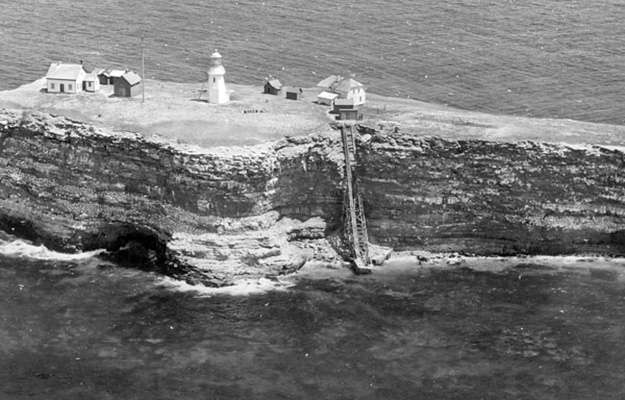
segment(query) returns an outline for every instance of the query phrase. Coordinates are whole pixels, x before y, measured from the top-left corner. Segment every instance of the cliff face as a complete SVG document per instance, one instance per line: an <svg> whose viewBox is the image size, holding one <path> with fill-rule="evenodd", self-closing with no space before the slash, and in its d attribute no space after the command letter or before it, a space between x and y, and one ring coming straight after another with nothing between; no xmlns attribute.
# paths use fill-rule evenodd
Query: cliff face
<svg viewBox="0 0 625 400"><path fill-rule="evenodd" d="M587 252L605 254L622 254L625 210L624 155L622 151L590 146L578 147L530 142L505 143L475 140L453 141L430 137L419 137L393 133L385 135L374 135L371 141L362 147L359 172L368 220L368 226L372 239L397 249L418 248L434 251L459 251L478 254L562 254Z"/></svg>
<svg viewBox="0 0 625 400"><path fill-rule="evenodd" d="M109 132L59 117L0 111L0 229L64 250L104 248L115 250L122 248L131 260L136 247L152 252L167 273L215 285L228 284L236 277L293 271L305 258L330 252L332 248L311 242L302 246L302 239L321 239L341 226L343 162L339 136L336 132L307 137L294 138L247 148L195 149L154 140L130 133ZM361 127L357 174L364 197L371 241L397 248L455 251L484 254L595 252L606 255L622 252L621 218L624 212L623 152L595 147L580 148L534 143L505 143L478 141L453 141L395 133L384 134Z"/></svg>
<svg viewBox="0 0 625 400"><path fill-rule="evenodd" d="M59 117L5 112L0 115L0 229L43 243L53 248L67 251L100 248L115 250L133 245L129 251L131 260L137 246L146 247L163 260L174 264L167 273L195 274L193 279L216 285L227 284L238 275L257 275L293 270L311 253L288 244L296 238L322 238L340 217L342 167L336 135L294 139L250 148L225 148L209 150L172 145L129 133L109 132Z"/></svg>

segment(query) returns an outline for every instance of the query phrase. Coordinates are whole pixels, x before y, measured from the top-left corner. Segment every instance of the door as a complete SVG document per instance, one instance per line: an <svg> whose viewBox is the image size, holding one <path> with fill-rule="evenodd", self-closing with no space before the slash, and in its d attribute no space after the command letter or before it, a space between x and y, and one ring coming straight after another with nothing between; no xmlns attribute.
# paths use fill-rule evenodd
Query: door
<svg viewBox="0 0 625 400"><path fill-rule="evenodd" d="M59 83L59 90L61 93L65 92L65 84L61 83L60 85Z"/></svg>

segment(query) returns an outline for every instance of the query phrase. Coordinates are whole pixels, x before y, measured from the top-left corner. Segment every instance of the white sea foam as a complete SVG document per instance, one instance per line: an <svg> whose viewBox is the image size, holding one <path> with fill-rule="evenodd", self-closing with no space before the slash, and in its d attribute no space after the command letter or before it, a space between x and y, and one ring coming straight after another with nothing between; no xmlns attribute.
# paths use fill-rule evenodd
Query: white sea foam
<svg viewBox="0 0 625 400"><path fill-rule="evenodd" d="M254 279L247 279L239 281L234 285L217 288L212 288L201 285L191 285L183 281L179 281L165 276L161 281L162 285L173 290L185 292L193 292L202 297L209 297L218 295L245 296L259 294L263 294L272 291L286 291L296 283L289 280L273 280L264 278Z"/></svg>
<svg viewBox="0 0 625 400"><path fill-rule="evenodd" d="M48 248L42 245L37 246L19 239L8 241L0 240L0 255L11 257L16 257L33 259L38 260L63 261L79 261L89 259L106 251L104 250L99 250L70 254L62 253L49 250Z"/></svg>

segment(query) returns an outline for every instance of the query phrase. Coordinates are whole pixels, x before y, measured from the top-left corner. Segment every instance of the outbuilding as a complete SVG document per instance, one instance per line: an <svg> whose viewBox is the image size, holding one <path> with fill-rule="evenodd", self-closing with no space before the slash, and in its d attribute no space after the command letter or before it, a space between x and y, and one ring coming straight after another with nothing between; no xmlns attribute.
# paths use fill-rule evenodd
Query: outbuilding
<svg viewBox="0 0 625 400"><path fill-rule="evenodd" d="M137 95L142 92L143 83L141 77L135 73L130 71L123 74L120 78L115 80L114 89L114 95L118 97L133 97Z"/></svg>
<svg viewBox="0 0 625 400"><path fill-rule="evenodd" d="M128 71L126 70L107 69L103 74L106 78L108 82L107 84L112 85L113 85Z"/></svg>
<svg viewBox="0 0 625 400"><path fill-rule="evenodd" d="M346 109L353 109L357 108L354 104L354 100L352 99L344 99L338 98L334 100L333 105L333 110L336 114L337 113L341 110Z"/></svg>
<svg viewBox="0 0 625 400"><path fill-rule="evenodd" d="M100 82L98 76L94 73L93 72L89 74L86 74L84 79L83 80L83 90L89 92L95 92L99 90L100 88Z"/></svg>
<svg viewBox="0 0 625 400"><path fill-rule="evenodd" d="M358 109L340 109L338 119L341 120L357 120L362 119L362 113L361 115Z"/></svg>
<svg viewBox="0 0 625 400"><path fill-rule="evenodd" d="M334 100L340 96L338 94L325 91L323 91L317 95L317 102L318 104L327 105L332 105Z"/></svg>
<svg viewBox="0 0 625 400"><path fill-rule="evenodd" d="M50 93L76 93L82 90L83 81L86 75L86 72L81 64L64 64L60 62L51 64L46 75L47 87L47 91Z"/></svg>
<svg viewBox="0 0 625 400"><path fill-rule="evenodd" d="M300 99L302 94L303 94L303 90L300 88L292 88L286 91L286 99L293 100L298 100Z"/></svg>
<svg viewBox="0 0 625 400"><path fill-rule="evenodd" d="M278 79L272 79L267 81L264 85L264 87L263 91L265 94L278 95L282 90L282 85Z"/></svg>
<svg viewBox="0 0 625 400"><path fill-rule="evenodd" d="M98 78L100 85L108 85L109 80L107 75L106 77L105 72L107 71L103 68L95 68L91 73L95 75Z"/></svg>

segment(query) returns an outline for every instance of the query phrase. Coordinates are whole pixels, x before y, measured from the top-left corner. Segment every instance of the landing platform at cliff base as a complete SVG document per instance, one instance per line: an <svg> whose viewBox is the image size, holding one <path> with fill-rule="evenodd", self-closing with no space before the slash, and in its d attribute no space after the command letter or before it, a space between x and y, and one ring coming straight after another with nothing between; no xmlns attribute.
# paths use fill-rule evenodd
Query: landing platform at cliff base
<svg viewBox="0 0 625 400"><path fill-rule="evenodd" d="M149 269L195 284L224 287L242 279L276 276L296 271L306 263L341 264L344 161L341 139L328 108L315 103L316 89L305 89L299 101L263 94L261 87L231 85L230 103L222 105L207 104L200 96L201 85L146 81L146 96L127 99L111 97L109 93L47 94L42 79L0 95L0 230L55 250L70 252L106 249L111 260ZM369 237L376 260L381 263L393 249L392 257L426 258L423 253L486 256L571 255L620 257L625 254L625 187L625 127L552 119L533 119L477 113L409 100L368 95L368 104L361 109L365 119L355 122L357 164L355 171L364 202Z"/></svg>

